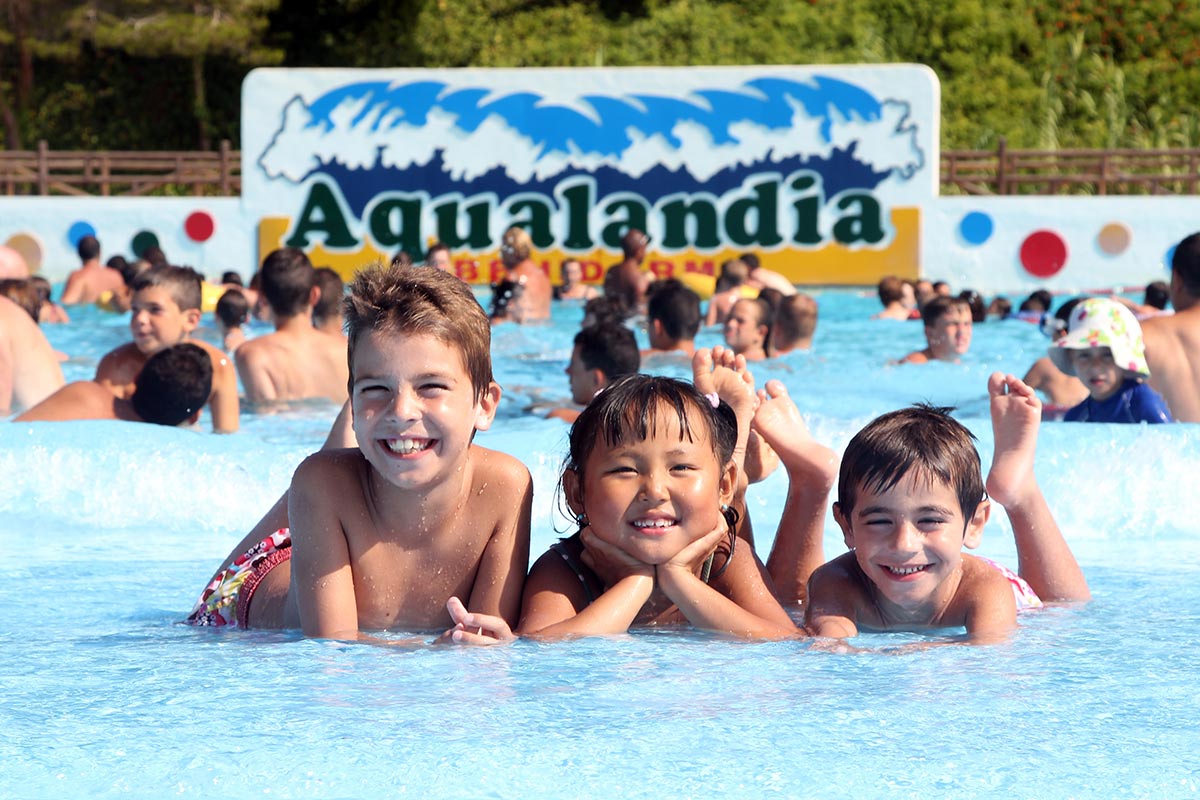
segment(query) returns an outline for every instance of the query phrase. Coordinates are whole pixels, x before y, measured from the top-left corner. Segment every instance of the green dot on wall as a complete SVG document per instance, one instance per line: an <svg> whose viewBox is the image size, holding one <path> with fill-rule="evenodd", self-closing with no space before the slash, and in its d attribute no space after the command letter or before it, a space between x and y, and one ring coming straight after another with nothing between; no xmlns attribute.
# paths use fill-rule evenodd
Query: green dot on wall
<svg viewBox="0 0 1200 800"><path fill-rule="evenodd" d="M137 233L133 238L131 244L131 251L137 258L141 258L144 252L147 248L159 246L159 241L155 233L144 230Z"/></svg>

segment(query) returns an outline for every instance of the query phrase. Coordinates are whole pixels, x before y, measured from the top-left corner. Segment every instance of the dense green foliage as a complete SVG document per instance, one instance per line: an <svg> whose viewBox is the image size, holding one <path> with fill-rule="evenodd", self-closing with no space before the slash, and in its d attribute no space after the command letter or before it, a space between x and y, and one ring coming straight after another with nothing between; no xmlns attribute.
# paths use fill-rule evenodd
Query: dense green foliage
<svg viewBox="0 0 1200 800"><path fill-rule="evenodd" d="M1192 72L1200 61L1200 5L1192 0L954 0L592 0L90 0L0 0L0 91L0 122L10 149L45 139L56 149L189 149L210 146L222 137L238 142L240 80L254 65L377 67L912 63L928 64L939 75L942 89L942 148L992 148L1002 136L1015 148L1200 146L1200 84Z"/></svg>

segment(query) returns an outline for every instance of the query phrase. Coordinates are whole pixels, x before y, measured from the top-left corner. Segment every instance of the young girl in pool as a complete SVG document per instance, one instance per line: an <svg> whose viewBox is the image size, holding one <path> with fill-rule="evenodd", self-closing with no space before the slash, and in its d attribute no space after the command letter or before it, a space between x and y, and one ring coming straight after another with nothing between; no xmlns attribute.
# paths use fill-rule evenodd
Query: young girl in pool
<svg viewBox="0 0 1200 800"><path fill-rule="evenodd" d="M1067 333L1049 348L1049 357L1064 374L1078 377L1088 389L1089 396L1065 413L1064 421L1127 423L1144 422L1154 424L1172 422L1172 417L1162 397L1144 381L1150 377L1140 324L1132 311L1116 301L1104 298L1091 298L1081 302L1071 311Z"/></svg>
<svg viewBox="0 0 1200 800"><path fill-rule="evenodd" d="M596 396L572 426L568 459L560 482L563 495L580 528L576 534L553 545L532 567L526 583L520 633L542 638L622 633L634 626L680 624L744 638L781 638L802 635L779 603L750 544L735 533L742 491L740 466L752 416L761 435L777 451L793 485L802 480L804 488L790 493L780 526L797 528L777 537L788 544L771 555L814 567L821 562L823 513L810 513L825 506L837 457L813 441L783 386L774 380L756 397L743 360L720 348L715 354L702 350L694 362L697 386L719 389L737 408L684 381L638 374L620 378ZM475 643L510 637L488 617L466 613L455 600L449 606L459 628L454 640Z"/></svg>

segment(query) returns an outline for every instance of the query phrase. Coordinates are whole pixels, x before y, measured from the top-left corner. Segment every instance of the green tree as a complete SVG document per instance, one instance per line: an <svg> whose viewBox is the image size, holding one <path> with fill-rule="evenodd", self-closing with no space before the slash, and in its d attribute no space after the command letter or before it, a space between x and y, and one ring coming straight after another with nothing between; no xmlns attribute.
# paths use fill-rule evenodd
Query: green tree
<svg viewBox="0 0 1200 800"><path fill-rule="evenodd" d="M92 0L79 5L71 15L70 28L79 41L97 49L117 50L131 56L146 58L177 57L190 63L192 86L192 112L196 126L197 144L203 151L211 148L212 128L205 71L206 60L215 56L249 66L280 63L283 51L262 44L268 25L268 14L278 6L278 0Z"/></svg>
<svg viewBox="0 0 1200 800"><path fill-rule="evenodd" d="M0 17L7 25L0 25L0 122L3 126L5 147L20 150L22 121L29 114L36 91L35 66L38 60L70 58L75 49L66 40L65 24L68 15L75 3L58 0L0 0Z"/></svg>

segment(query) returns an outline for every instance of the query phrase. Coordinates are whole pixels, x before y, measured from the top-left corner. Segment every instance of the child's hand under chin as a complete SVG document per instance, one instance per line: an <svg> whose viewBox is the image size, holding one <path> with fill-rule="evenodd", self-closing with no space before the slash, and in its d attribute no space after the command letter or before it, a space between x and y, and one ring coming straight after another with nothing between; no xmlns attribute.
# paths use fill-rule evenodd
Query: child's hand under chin
<svg viewBox="0 0 1200 800"><path fill-rule="evenodd" d="M580 560L600 577L606 586L613 586L621 579L630 575L654 576L654 566L639 560L618 546L602 539L588 526L581 533L581 542L585 546Z"/></svg>
<svg viewBox="0 0 1200 800"><path fill-rule="evenodd" d="M714 528L706 534L688 544L667 562L658 568L665 570L678 570L692 574L696 573L705 560L714 552L720 543L729 533L728 523L722 518Z"/></svg>

